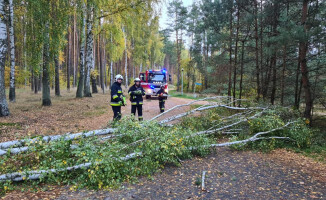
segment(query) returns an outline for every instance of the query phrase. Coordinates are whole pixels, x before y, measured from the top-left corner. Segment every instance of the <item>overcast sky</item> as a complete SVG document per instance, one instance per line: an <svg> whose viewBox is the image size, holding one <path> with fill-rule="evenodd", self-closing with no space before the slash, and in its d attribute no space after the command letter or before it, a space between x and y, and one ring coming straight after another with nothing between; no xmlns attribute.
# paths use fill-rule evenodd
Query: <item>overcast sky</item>
<svg viewBox="0 0 326 200"><path fill-rule="evenodd" d="M160 28L161 30L167 28L168 17L167 8L169 4L172 0L165 0L165 1L162 6L162 12L160 20ZM187 6L193 5L191 4L195 1L193 0L182 0L184 5L184 6L189 7Z"/></svg>

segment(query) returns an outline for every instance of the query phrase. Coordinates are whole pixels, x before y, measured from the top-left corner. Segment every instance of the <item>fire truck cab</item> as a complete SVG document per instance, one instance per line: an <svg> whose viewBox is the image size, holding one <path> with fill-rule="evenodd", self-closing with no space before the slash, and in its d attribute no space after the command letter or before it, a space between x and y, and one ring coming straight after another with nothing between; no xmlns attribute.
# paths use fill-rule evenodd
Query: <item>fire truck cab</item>
<svg viewBox="0 0 326 200"><path fill-rule="evenodd" d="M168 81L172 80L171 79L171 78L168 74L168 73L166 69L161 69L163 70L148 70L145 72L141 72L139 75L139 77L141 81L141 85L144 89L146 93L146 99L150 99L153 96L157 96L157 92L160 90L160 86L163 85L165 86L165 90L168 94Z"/></svg>

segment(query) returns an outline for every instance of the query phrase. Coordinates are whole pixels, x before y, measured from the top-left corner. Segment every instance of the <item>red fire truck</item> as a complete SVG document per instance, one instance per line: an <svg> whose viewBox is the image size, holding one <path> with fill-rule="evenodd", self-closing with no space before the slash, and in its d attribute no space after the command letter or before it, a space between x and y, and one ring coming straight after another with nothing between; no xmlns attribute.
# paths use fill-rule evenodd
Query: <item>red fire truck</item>
<svg viewBox="0 0 326 200"><path fill-rule="evenodd" d="M140 80L141 80L141 84L144 89L146 93L146 99L150 99L153 96L157 96L157 93L159 89L160 91L160 86L163 85L165 86L165 91L168 92L168 81L171 81L171 77L168 73L166 69L161 69L163 70L148 70L145 72L141 72L139 76Z"/></svg>

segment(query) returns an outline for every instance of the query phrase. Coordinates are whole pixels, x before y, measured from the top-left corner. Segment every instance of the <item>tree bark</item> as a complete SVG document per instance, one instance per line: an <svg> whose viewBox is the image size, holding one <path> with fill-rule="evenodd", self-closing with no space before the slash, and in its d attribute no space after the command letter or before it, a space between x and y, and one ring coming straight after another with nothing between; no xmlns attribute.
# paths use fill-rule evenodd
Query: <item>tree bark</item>
<svg viewBox="0 0 326 200"><path fill-rule="evenodd" d="M87 34L86 43L87 47L86 58L86 79L85 83L84 96L87 97L92 97L91 91L90 90L90 72L94 67L93 47L93 42L94 44L93 37L93 11L94 7L90 1L88 0L87 7Z"/></svg>
<svg viewBox="0 0 326 200"><path fill-rule="evenodd" d="M9 98L10 102L15 102L16 98L15 89L15 50L14 31L14 9L13 0L9 0L9 27L10 45L10 83Z"/></svg>
<svg viewBox="0 0 326 200"><path fill-rule="evenodd" d="M228 79L229 77L228 90L228 94L229 98L231 96L232 80L232 48L233 28L232 24L233 22L233 1L231 1L232 3L231 2L230 13L229 30L230 34L229 39L229 72Z"/></svg>
<svg viewBox="0 0 326 200"><path fill-rule="evenodd" d="M70 91L70 76L71 62L72 58L71 60L71 48L72 50L71 43L71 28L72 27L68 26L68 42L67 57L67 64L66 62L67 68L67 90ZM69 22L71 21L69 17L68 23Z"/></svg>
<svg viewBox="0 0 326 200"><path fill-rule="evenodd" d="M257 99L259 99L261 94L260 81L260 72L259 61L258 50L259 52L258 45L258 4L257 0L255 0L255 54L256 60L255 58L256 64L256 75L257 93Z"/></svg>
<svg viewBox="0 0 326 200"><path fill-rule="evenodd" d="M127 34L125 29L123 26L122 30L123 29L124 36L125 46L125 85L127 89L128 87L128 54L127 49L128 51L127 46Z"/></svg>
<svg viewBox="0 0 326 200"><path fill-rule="evenodd" d="M245 42L243 39L242 43L241 58L241 62L240 77L240 84L239 82L240 86L239 85L240 89L239 87L240 92L239 95L239 99L242 99L242 93L243 87L242 89L243 79L243 70L244 66L243 68L244 64L244 48ZM239 106L241 105L241 101L239 101Z"/></svg>
<svg viewBox="0 0 326 200"><path fill-rule="evenodd" d="M44 41L45 39L43 46L44 44L43 55L43 66L42 91L42 106L50 106L51 104L50 91L50 87L49 83L50 79L49 72L49 44L50 40L49 35L49 24L50 23L46 22L45 27L45 33Z"/></svg>
<svg viewBox="0 0 326 200"><path fill-rule="evenodd" d="M55 95L57 96L61 96L60 93L60 81L59 66L60 68L59 64L59 60L58 55L55 55L54 61L55 63Z"/></svg>
<svg viewBox="0 0 326 200"><path fill-rule="evenodd" d="M239 34L239 30L240 22L239 24L240 18L239 20L240 16L240 9L238 4L237 13L237 20L236 35L235 52L234 66L233 83L233 99L236 99L236 90L237 74L237 64L238 48ZM234 101L234 105L235 107L235 103Z"/></svg>
<svg viewBox="0 0 326 200"><path fill-rule="evenodd" d="M306 106L305 108L304 117L308 119L311 119L311 112L313 105L311 93L310 83L308 74L307 61L306 56L308 48L308 41L309 40L305 39L301 41L300 42L299 48L300 50L300 56L299 54L300 61L302 78L302 82L305 94L305 102ZM307 35L308 29L307 24L308 4L309 0L303 0L302 13L302 15L301 22L304 28L304 31L307 38Z"/></svg>
<svg viewBox="0 0 326 200"><path fill-rule="evenodd" d="M4 1L0 1L0 16L1 14L0 21L0 117L4 116L8 116L10 114L6 98L5 87L5 79L4 74L5 68L5 64L7 52L7 46L8 42L7 33L6 23L4 18L5 14L5 8Z"/></svg>
<svg viewBox="0 0 326 200"><path fill-rule="evenodd" d="M84 95L85 76L85 34L86 22L86 18L84 17L86 13L86 7L84 1L82 4L81 22L80 41L80 50L79 54L80 58L79 68L80 72L77 90L76 95L77 98L82 98Z"/></svg>
<svg viewBox="0 0 326 200"><path fill-rule="evenodd" d="M284 99L285 83L285 78L286 62L286 48L287 48L285 44L283 51L283 66L282 71L281 86L281 104L283 107L284 103Z"/></svg>

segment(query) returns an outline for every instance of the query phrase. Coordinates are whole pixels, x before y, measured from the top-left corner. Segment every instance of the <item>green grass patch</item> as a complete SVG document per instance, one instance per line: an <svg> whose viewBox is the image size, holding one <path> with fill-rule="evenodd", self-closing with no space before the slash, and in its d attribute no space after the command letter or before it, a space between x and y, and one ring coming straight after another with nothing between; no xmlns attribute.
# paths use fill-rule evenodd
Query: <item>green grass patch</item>
<svg viewBox="0 0 326 200"><path fill-rule="evenodd" d="M9 123L4 122L0 122L0 128L11 127L21 128L21 124L19 123L13 123L9 122Z"/></svg>
<svg viewBox="0 0 326 200"><path fill-rule="evenodd" d="M181 98L192 99L196 100L199 99L204 98L202 97L201 96L197 94L197 97L194 97L194 95L190 93L184 93L182 96L181 92L177 92L176 90L170 90L169 93L170 96L175 97Z"/></svg>

